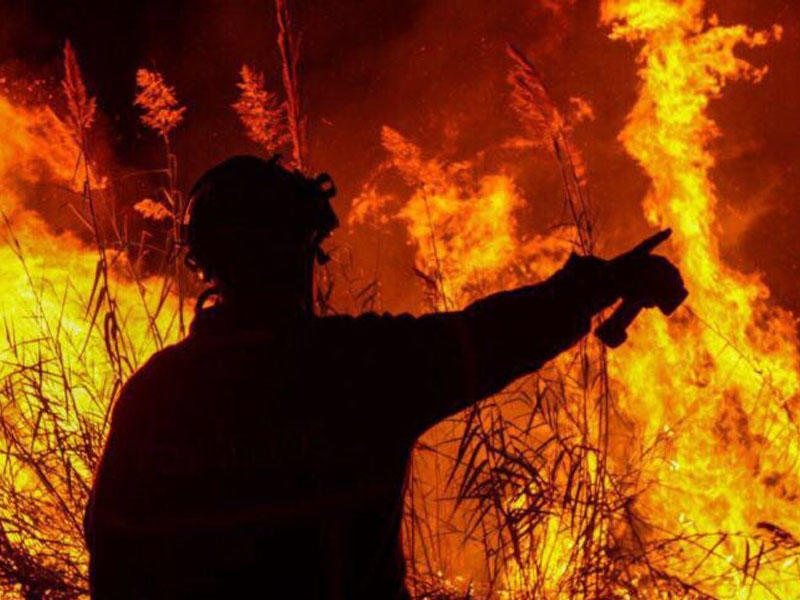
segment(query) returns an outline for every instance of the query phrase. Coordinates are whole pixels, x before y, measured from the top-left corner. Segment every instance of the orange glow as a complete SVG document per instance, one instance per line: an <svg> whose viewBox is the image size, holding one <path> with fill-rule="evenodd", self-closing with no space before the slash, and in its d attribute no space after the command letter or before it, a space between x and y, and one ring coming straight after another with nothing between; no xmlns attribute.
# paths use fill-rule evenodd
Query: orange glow
<svg viewBox="0 0 800 600"><path fill-rule="evenodd" d="M467 162L445 163L434 158L426 158L420 148L389 127L383 127L382 142L390 157L384 168L395 168L414 191L407 202L392 215L392 198L379 193L370 185L356 201L350 219L353 225L372 218L384 224L390 216L404 224L416 249L417 268L426 278L433 291L432 304L435 309L444 310L461 308L484 294L515 285L526 277L537 279L556 268L568 256L569 244L554 237L546 241L538 235L527 241L518 227L516 212L525 204L511 177L501 172L477 176L474 166Z"/></svg>
<svg viewBox="0 0 800 600"><path fill-rule="evenodd" d="M754 33L744 26L721 27L716 17L703 18L703 1L607 1L602 4L602 22L611 27L611 38L640 43L639 96L618 139L653 181L643 204L646 218L655 227L675 230L668 253L679 262L691 294L687 305L668 321L655 311L643 315L632 328L629 343L607 356L613 414L591 406L580 436L601 449L604 426L614 434L602 453L589 452L581 464L589 485L602 484L621 504L602 518L588 538L597 566L610 578L603 589L616 598L682 598L707 594L716 598L793 598L800 594L800 567L797 561L798 429L793 417L798 408L799 366L794 316L769 304L769 291L758 274L739 274L721 261L715 213L717 198L710 172L716 162L708 146L720 133L706 109L732 79L759 81L768 73L735 56L737 45L759 46L781 37L781 27ZM475 175L472 163L447 163L424 157L424 152L393 130L384 129L383 144L391 156L385 168L396 168L414 191L391 217L395 199L369 183L355 207L354 217L384 223L393 217L405 223L420 265L439 289L437 308L457 308L482 295L548 272L565 257L570 244L537 239L526 245L518 236L516 213L524 203L512 180L500 174ZM494 589L501 597L594 598L568 581L587 538L571 523L569 511L554 498L533 537L521 542L529 567L506 558ZM441 482L453 462L422 452L417 457L418 494L425 499L413 510L446 521L431 534L431 540L451 539L437 557L445 587L478 589L489 575L472 554L482 552L481 543L456 541L448 529L466 528L473 505L447 518L454 490ZM460 424L450 422L428 433L422 444L440 449L461 433ZM507 404L497 413L495 400L482 412L488 429L500 414L513 424L528 416ZM539 273L513 271L512 265L529 264L531 248L552 252ZM569 125L555 112L535 128L548 138ZM504 505L511 511L528 507L530 488L507 496ZM619 554L631 561L626 576L614 584L614 570ZM586 398L566 394L561 410L576 410ZM572 355L559 358L550 368L570 374ZM532 448L542 443L544 434L535 431L526 439ZM586 349L589 360L603 360L592 343ZM591 114L578 103L577 118ZM564 477L556 474L552 483L564 485ZM536 120L553 110L548 104Z"/></svg>
<svg viewBox="0 0 800 600"><path fill-rule="evenodd" d="M694 576L702 590L721 598L792 598L800 593L797 559L790 551L786 558L773 545L782 530L791 539L800 534L795 503L798 489L798 430L792 416L798 409L798 357L794 317L768 304L769 291L758 274L742 275L721 262L715 213L718 198L709 172L716 162L708 147L720 132L706 112L710 100L719 96L728 80L745 79L757 82L768 72L734 55L737 45L758 46L780 37L781 29L754 33L744 26L721 27L715 17L703 19L703 1L609 1L603 3L602 20L612 26L612 38L643 43L639 56L640 96L619 139L653 181L644 203L646 217L655 227L673 227L672 245L691 294L681 317L667 321L653 313L638 321L629 344L613 354L610 365L618 404L636 425L639 453L655 447L657 460L642 460L651 490L640 499L640 508L660 531L700 537L700 543L687 548L673 570L708 556ZM760 550L773 554L754 571L753 553ZM724 540L713 532L730 532Z"/></svg>
<svg viewBox="0 0 800 600"><path fill-rule="evenodd" d="M159 289L155 281L141 280L138 285L131 277L132 267L122 254L109 254L111 269L110 292L118 306L121 334L119 338L122 371L110 360L106 347L107 334L102 307L91 325L95 302L90 301L98 263L98 253L71 233L55 233L42 217L26 187L38 184L66 189L64 194L77 211L83 211L82 178L75 173L81 154L70 130L49 108L16 106L0 95L0 208L3 218L0 251L0 280L3 286L0 309L4 317L4 343L0 358L0 376L3 382L0 410L4 423L3 440L16 439L12 454L3 454L5 473L12 473L16 493L40 503L40 521L34 524L40 539L27 534L13 512L18 502L5 488L0 499L5 531L12 543L21 543L43 568L64 568L65 564L83 565L83 571L69 572L75 586L84 585L85 563L80 517L86 497L85 485L91 481L91 465L85 459L99 452L109 401L116 392L119 376L124 377L162 344L176 338L177 325L169 298L166 309L158 313ZM96 196L102 196L101 183L92 178ZM61 442L64 454L53 453ZM57 547L46 540L59 540Z"/></svg>
<svg viewBox="0 0 800 600"><path fill-rule="evenodd" d="M707 110L731 80L758 83L768 72L735 55L739 46L759 47L780 39L783 30L752 31L744 25L722 26L715 16L704 17L705 0L602 0L601 21L612 39L634 44L638 52L638 95L618 140L651 181L641 207L652 228L672 227L674 235L664 251L681 266L691 297L669 320L650 310L632 326L628 343L608 354L593 337L471 413L441 424L423 436L413 461L405 539L413 588L503 599L571 600L800 599L800 516L800 438L795 416L800 408L800 357L794 316L770 304L770 291L759 274L734 271L720 256L717 191L711 178L716 161L710 146L721 134ZM11 508L0 508L9 539L47 567L62 572L79 593L85 592L85 567L70 572L63 564L84 565L80 516L93 463L104 437L109 404L122 382L150 353L179 338L179 305L171 276L144 278L120 239L107 245L109 288L106 299L98 298L98 252L87 236L57 231L37 202L37 185L57 188L88 231L87 192L101 212L111 214L115 202L98 165L85 165L73 119L61 119L48 107L20 105L0 95L0 207L3 216L0 272L5 343L0 352L0 419L9 426L0 440L13 436L31 452L8 460L16 492L41 503L40 541L15 528ZM399 226L414 256L414 267L427 302L411 310L457 310L485 294L541 280L563 264L572 250L593 247L583 217L539 235L526 233L524 213L540 199L527 197L512 165L485 167L484 154L450 161L386 125L380 139L386 158L364 185L349 214L350 228ZM516 108L524 132L503 145L520 153L556 150L567 194L582 194L592 181L583 158L567 138L582 121L603 120L602 111L576 95L559 111L536 75L510 94L509 120ZM235 109L252 140L270 151L293 143L295 165L304 160L304 120L299 103L290 107L266 89L263 74L243 66ZM185 110L158 73L141 69L137 76L142 122L164 138L183 120ZM180 203L165 205L155 193L134 205L139 217L176 227ZM78 126L89 128L95 108L75 70L71 88L91 110ZM118 348L109 354L108 298L119 316ZM470 487L458 478L470 461L481 467ZM487 480L498 493L485 505L476 491ZM526 73L513 53L512 84ZM0 489L0 507L16 506L9 491ZM65 439L71 449L65 456L50 451ZM527 463L526 479L513 474L522 457ZM117 234L105 223L103 237ZM61 540L55 550L42 540ZM503 439L502 453L490 446Z"/></svg>

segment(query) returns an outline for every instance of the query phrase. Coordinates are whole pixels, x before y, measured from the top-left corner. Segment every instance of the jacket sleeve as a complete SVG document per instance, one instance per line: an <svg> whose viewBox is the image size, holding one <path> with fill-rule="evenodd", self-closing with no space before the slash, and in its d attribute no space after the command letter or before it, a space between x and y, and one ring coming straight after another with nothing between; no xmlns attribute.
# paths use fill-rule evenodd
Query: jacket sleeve
<svg viewBox="0 0 800 600"><path fill-rule="evenodd" d="M364 315L354 320L350 342L361 348L356 354L362 376L360 380L398 409L388 411L408 418L418 434L438 421L463 409L475 402L498 392L518 377L537 370L545 363L573 345L589 332L593 314L616 301L617 295L605 272L606 261L573 255L563 268L542 283L488 296L460 311L430 314L419 317Z"/></svg>

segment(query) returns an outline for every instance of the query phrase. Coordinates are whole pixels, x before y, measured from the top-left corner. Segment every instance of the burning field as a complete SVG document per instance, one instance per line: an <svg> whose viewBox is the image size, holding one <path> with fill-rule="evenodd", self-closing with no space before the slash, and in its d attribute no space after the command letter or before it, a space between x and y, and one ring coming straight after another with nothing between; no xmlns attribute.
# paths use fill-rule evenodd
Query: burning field
<svg viewBox="0 0 800 600"><path fill-rule="evenodd" d="M716 167L726 157L726 130L714 119L729 90L743 97L771 77L768 49L797 36L777 15L764 15L765 25L731 24L722 7L718 16L701 0L603 0L589 11L588 3L544 0L537 9L551 25L542 39L500 39L486 47L501 64L499 132L491 143L470 133L464 112L441 124L443 142L431 144L410 115L385 121L371 132L373 165L356 177L351 160L320 149L314 133L334 125L316 111L304 70L303 13L278 0L264 28L277 39L273 74L240 57L223 96L240 126L239 142L220 142L223 152L281 152L292 166L331 171L343 191L336 205L344 225L328 244L333 260L316 276L319 312L455 310L488 293L537 281L563 264L570 252L603 254L649 227L674 230L666 253L680 266L691 296L669 321L653 310L634 323L625 346L607 351L594 337L482 404L432 429L419 441L409 479L404 534L410 587L419 598L654 599L800 599L800 355L792 303L775 301L766 277L725 245L736 226L725 190L736 189L739 174ZM57 80L32 78L17 66L0 76L0 185L3 342L0 348L0 598L86 598L88 590L82 532L83 510L118 388L151 353L184 336L200 286L183 268L178 245L186 184L179 166L212 162L202 150L184 158L181 131L202 112L160 69L141 66L132 81L129 111L140 120L139 136L155 149L147 169L128 167L111 142L115 125L78 54L68 42L60 51ZM623 214L613 199L592 193L596 151L584 130L597 131L607 117L590 94L568 92L541 64L563 50L558 33L589 13L611 62L624 60L634 80L624 98L626 116L612 135L613 152L635 163L642 186L618 184L628 221L610 228L608 214Z"/></svg>

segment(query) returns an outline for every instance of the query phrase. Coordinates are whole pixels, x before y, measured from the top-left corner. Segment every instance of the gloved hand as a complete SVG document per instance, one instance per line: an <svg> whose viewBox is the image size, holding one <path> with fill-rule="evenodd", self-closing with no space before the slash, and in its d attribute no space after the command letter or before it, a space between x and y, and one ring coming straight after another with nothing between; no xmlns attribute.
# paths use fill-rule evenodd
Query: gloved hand
<svg viewBox="0 0 800 600"><path fill-rule="evenodd" d="M664 314L670 314L681 304L688 294L679 271L666 257L651 254L652 250L668 238L672 231L665 230L645 240L633 249L610 260L601 259L597 257L572 255L561 272L566 279L571 280L587 314L591 316L623 299L622 305L595 332L606 345L614 348L626 340L625 330L643 308L658 306Z"/></svg>
<svg viewBox="0 0 800 600"><path fill-rule="evenodd" d="M679 270L666 257L650 254L653 250L670 236L671 230L667 229L658 233L644 241L631 250L609 261L607 266L611 285L624 301L607 320L596 329L595 334L608 346L613 348L622 344L627 338L626 330L642 309L657 306L664 315L669 315L684 301L688 294Z"/></svg>

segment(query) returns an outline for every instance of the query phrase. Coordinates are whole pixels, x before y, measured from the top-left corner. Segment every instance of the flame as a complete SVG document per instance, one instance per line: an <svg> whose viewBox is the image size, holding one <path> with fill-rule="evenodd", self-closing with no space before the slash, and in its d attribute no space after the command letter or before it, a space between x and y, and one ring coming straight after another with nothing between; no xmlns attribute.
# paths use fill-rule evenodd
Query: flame
<svg viewBox="0 0 800 600"><path fill-rule="evenodd" d="M465 429L464 422L448 422L427 433L422 442L438 451L415 456L411 509L427 517L430 570L450 594L487 593L489 579L498 598L593 599L575 580L602 580L606 598L800 598L800 565L797 561L800 527L794 506L800 493L797 415L800 377L794 318L769 304L769 290L758 274L740 274L721 261L715 212L718 200L711 175L716 160L708 147L721 134L706 110L730 80L759 81L767 72L734 55L738 46L759 47L781 37L781 27L755 32L744 26L720 26L716 16L703 18L703 0L604 0L600 17L615 39L639 44L639 96L619 139L653 182L643 204L647 220L656 227L673 227L671 255L680 265L692 296L670 321L655 313L644 314L631 330L629 344L608 355L610 403L595 402L598 390L570 387L550 403L549 426L577 439L579 475L555 460L557 449L540 455L553 480L507 486L494 508L516 514L538 509L542 517L516 550L525 560L515 563L504 550L491 557L501 563L490 569L484 545L452 535L470 529L470 515L456 511L444 475L454 462L447 452ZM91 463L102 442L108 405L120 380L153 351L178 336L175 303L160 280L139 278L124 252L110 252L111 293L121 316L123 368L109 357L107 335L96 319L98 252L74 233L53 231L38 209L30 190L45 183L68 189L80 215L84 204L80 142L49 108L18 106L0 95L0 197L6 243L0 247L0 270L5 292L0 300L8 343L2 354L2 418L43 462L13 459L15 492L39 502L37 537L27 536L10 490L0 489L4 532L44 567L63 574L78 593L85 591L85 565L79 521L86 491L71 480L89 481ZM381 141L389 156L354 203L351 225L401 223L414 250L417 272L429 290L428 308L455 309L491 292L536 281L561 265L574 245L576 231L565 227L545 236L524 234L521 215L528 203L509 169L483 169L480 158L453 162L432 155L394 129L384 127ZM165 136L183 120L184 110L160 75L143 70L138 73L143 123ZM570 354L555 361L523 391L547 394L549 383L569 381L577 369L593 373L605 365L606 354L594 346L582 346L583 363ZM543 105L545 118L528 113L551 138L569 130L538 80L530 79L525 105ZM586 532L575 527L564 489L574 491L586 506L608 493L610 506ZM501 416L515 425L529 420L530 405L511 406L502 399L486 407L477 422L491 428ZM153 220L170 218L162 203L145 198L136 209ZM589 103L572 97L573 124L598 117ZM242 74L251 101L266 103L257 73ZM52 455L49 444L63 434L77 441L66 458ZM531 449L549 442L540 429L528 430L517 440ZM517 153L543 147L540 141L514 139L506 145ZM104 201L102 178L94 176L88 186ZM574 154L578 185L584 185L583 159ZM582 553L592 571L578 572L575 557ZM73 82L74 94L88 98L84 88ZM598 442L609 431L607 447Z"/></svg>
<svg viewBox="0 0 800 600"><path fill-rule="evenodd" d="M710 101L720 95L727 82L742 79L758 82L767 72L767 67L757 68L734 54L738 45L760 46L780 37L781 29L753 32L743 25L719 26L717 16L703 17L704 1L665 1L608 0L602 4L602 21L612 27L611 38L643 43L639 55L639 96L619 139L653 181L644 203L645 216L655 227L673 227L673 249L691 294L684 313L669 321L651 313L637 322L630 343L614 354L610 365L619 405L636 424L641 453L660 446L659 461L643 461L652 489L641 498L639 507L661 531L704 538L684 555L685 565L709 555L693 578L699 582L714 578L714 584L698 584L701 589L722 598L797 598L800 584L771 559L749 579L747 554L769 546L770 523L794 540L800 533L795 504L798 491L798 432L794 417L798 408L798 349L793 316L768 304L769 291L758 274L739 274L721 261L715 212L718 199L710 173L716 162L708 146L721 132L706 112ZM728 532L726 539L714 538L715 532Z"/></svg>
<svg viewBox="0 0 800 600"><path fill-rule="evenodd" d="M516 285L525 280L539 279L565 261L571 247L566 238L556 236L522 235L517 216L525 201L510 175L503 172L479 174L471 161L448 162L435 158L426 158L421 148L390 127L383 127L382 142L391 159L381 169L394 168L414 191L400 204L393 192L381 192L374 181L370 181L355 202L350 218L351 226L369 221L385 224L389 219L403 223L416 250L417 271L433 290L430 303L438 310L462 308L483 295Z"/></svg>
<svg viewBox="0 0 800 600"><path fill-rule="evenodd" d="M82 155L69 127L48 108L18 106L0 95L0 205L4 243L0 247L0 279L4 284L0 304L6 343L0 353L0 379L3 383L0 408L4 425L0 445L7 475L13 473L13 485L0 488L0 511L5 542L25 549L29 557L20 556L19 571L40 578L56 572L67 573L58 584L79 593L85 589L86 564L80 516L92 475L91 467L102 445L109 399L113 397L120 377L127 377L140 362L177 334L173 315L155 310L160 298L155 281L131 279L132 267L121 253L110 253L110 294L117 303L120 330L119 351L124 357L122 373L110 359L102 309L92 318L98 300L91 301L98 265L98 253L72 232L55 233L38 211L31 189L47 194L62 189L79 214L83 209L81 172ZM103 179L91 176L94 193L100 195ZM13 554L4 558L14 563Z"/></svg>
<svg viewBox="0 0 800 600"><path fill-rule="evenodd" d="M640 43L639 97L618 139L653 181L643 204L646 218L653 226L673 228L671 254L680 266L691 294L688 304L669 320L653 312L643 315L632 329L629 343L608 356L612 398L618 417L608 417L613 434L603 473L593 453L585 461L590 479L612 489L636 473L626 505L590 536L591 541L608 550L612 537L632 559L646 555L646 568L633 568L628 585L608 586L618 598L714 597L719 598L788 598L800 595L797 555L800 528L794 504L798 496L798 431L797 424L799 365L794 316L769 304L769 290L758 274L740 274L721 261L715 212L718 200L711 175L716 160L708 147L721 134L706 110L730 80L760 81L768 72L734 55L738 45L757 47L781 37L781 27L755 32L742 25L720 26L717 16L703 17L703 1L608 0L602 4L601 23L611 26L611 38ZM394 210L396 199L371 182L353 209L355 218L362 220L373 211L382 224L393 217L405 223L419 262L440 291L439 309L462 305L479 294L530 281L531 273L514 272L510 266L527 258L531 248L548 246L541 237L526 244L519 238L516 212L525 204L512 181L502 175L473 175L474 164L424 159L421 150L393 130L384 129L384 145L391 155L390 163L414 189L404 205ZM540 555L536 568L508 562L503 566L501 595L539 594L544 598L581 598L563 583L580 539L553 505L528 552ZM455 567L450 547L439 563L475 582L485 575L465 558ZM423 495L435 494L442 466L418 455L416 467L432 486ZM428 433L424 442L433 447L454 436L452 424ZM527 491L506 498L510 510L526 507ZM556 261L546 262L539 275L551 270Z"/></svg>

